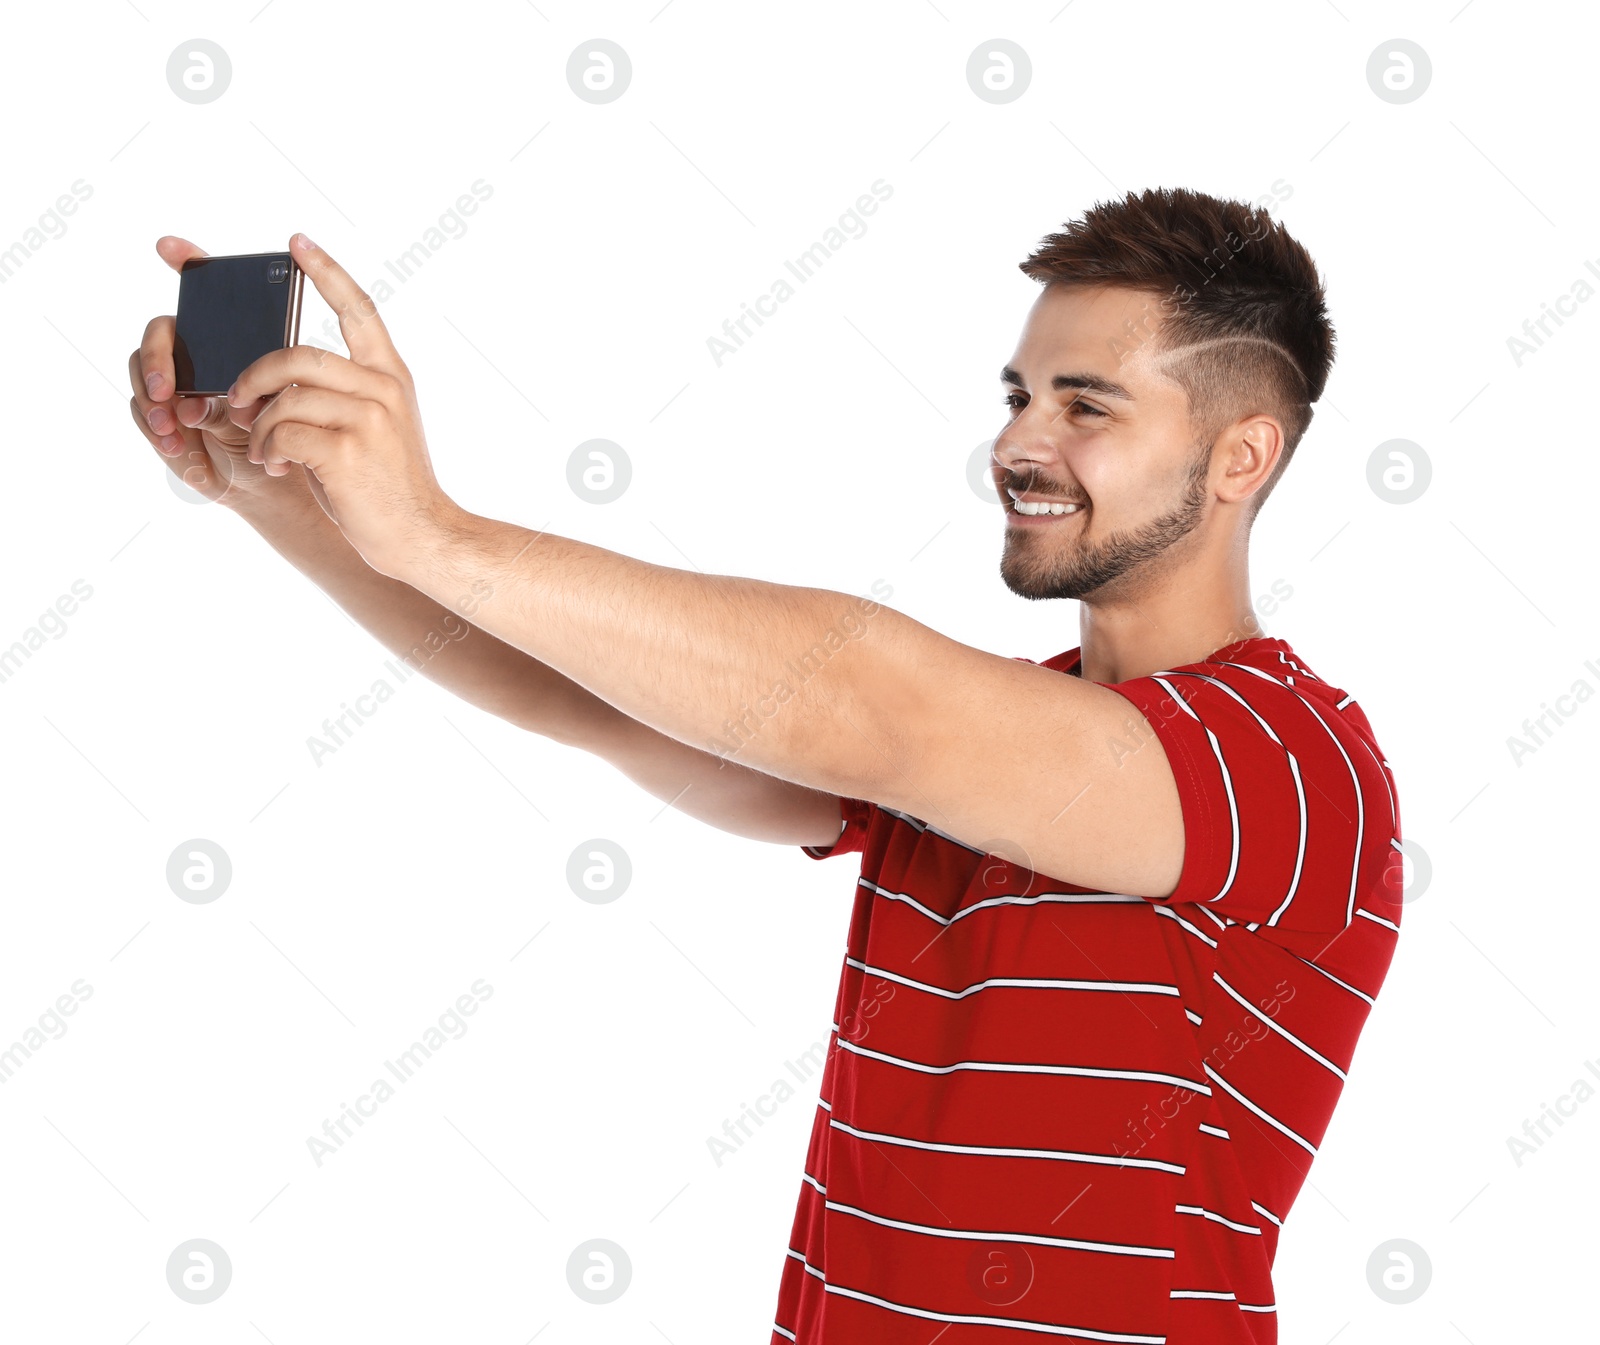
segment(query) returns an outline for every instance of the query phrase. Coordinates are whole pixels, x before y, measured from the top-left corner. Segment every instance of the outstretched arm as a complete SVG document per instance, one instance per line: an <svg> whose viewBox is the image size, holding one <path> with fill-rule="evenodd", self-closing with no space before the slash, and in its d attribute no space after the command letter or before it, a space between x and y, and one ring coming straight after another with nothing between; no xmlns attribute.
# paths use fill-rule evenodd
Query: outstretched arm
<svg viewBox="0 0 1600 1345"><path fill-rule="evenodd" d="M834 794L863 798L910 813L970 844L1067 881L1104 890L1165 897L1176 887L1183 853L1182 817L1170 768L1148 722L1116 691L961 644L886 606L836 592L674 569L637 560L599 547L458 511L451 511L399 567L407 582L436 597L478 582L491 591L472 618L506 642L526 650L629 716L683 742L704 744L743 720L738 759L763 772Z"/></svg>
<svg viewBox="0 0 1600 1345"><path fill-rule="evenodd" d="M1160 898L1176 889L1184 848L1183 818L1171 768L1145 716L1107 687L965 646L891 609L832 591L678 570L469 513L444 494L433 473L411 377L370 299L327 253L297 235L291 248L339 319L351 359L304 347L272 352L245 369L227 400L238 407L273 397L251 426L250 457L277 476L298 462L311 472L326 510L368 564L451 607L473 594L473 624L556 670L635 720L696 748L727 742L730 729L756 710L759 718L737 743L739 760L755 769L830 794L863 798L919 816L960 840L1075 884Z"/></svg>

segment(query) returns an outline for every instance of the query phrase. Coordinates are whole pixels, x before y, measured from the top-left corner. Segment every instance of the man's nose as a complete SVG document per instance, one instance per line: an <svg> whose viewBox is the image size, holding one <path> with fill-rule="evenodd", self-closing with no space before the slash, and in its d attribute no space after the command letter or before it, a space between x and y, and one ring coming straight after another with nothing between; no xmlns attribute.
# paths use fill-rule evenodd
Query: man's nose
<svg viewBox="0 0 1600 1345"><path fill-rule="evenodd" d="M1047 471L1058 470L1061 463L1059 448L1054 443L1048 427L1042 424L1031 424L1024 426L1020 418L1015 421L995 440L991 453L991 467L1002 469L1009 475L1015 477L1025 476L1041 470Z"/></svg>

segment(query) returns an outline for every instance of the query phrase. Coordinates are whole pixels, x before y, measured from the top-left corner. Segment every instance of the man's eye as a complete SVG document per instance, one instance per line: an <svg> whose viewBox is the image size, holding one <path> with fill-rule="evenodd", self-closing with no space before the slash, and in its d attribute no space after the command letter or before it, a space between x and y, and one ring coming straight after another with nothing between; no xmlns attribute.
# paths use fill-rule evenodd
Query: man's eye
<svg viewBox="0 0 1600 1345"><path fill-rule="evenodd" d="M1090 404L1076 399L1067 406L1069 411L1095 417L1105 417L1108 413ZM1014 392L1005 396L1002 401L1006 407L1013 411L1020 411L1023 407L1017 403L1024 399L1024 394Z"/></svg>

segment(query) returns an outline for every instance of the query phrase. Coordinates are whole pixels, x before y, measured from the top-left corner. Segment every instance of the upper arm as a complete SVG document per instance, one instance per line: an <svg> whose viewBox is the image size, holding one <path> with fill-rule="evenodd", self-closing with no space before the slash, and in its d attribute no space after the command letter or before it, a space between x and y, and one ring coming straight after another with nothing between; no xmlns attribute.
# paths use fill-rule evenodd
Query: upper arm
<svg viewBox="0 0 1600 1345"><path fill-rule="evenodd" d="M877 769L865 792L877 803L918 816L959 839L1031 870L1091 889L1163 898L1174 892L1183 863L1185 835L1180 799L1172 770L1144 714L1108 687L933 636L895 712L896 726L886 736L900 747L893 757L877 754Z"/></svg>
<svg viewBox="0 0 1600 1345"><path fill-rule="evenodd" d="M1333 935L1348 924L1358 901L1383 901L1398 893L1398 807L1391 778L1373 743L1325 699L1248 666L1197 665L1105 686L935 637L922 653L912 694L902 698L899 760L871 782L875 800L926 819L963 841L1074 885L1161 901L1202 903L1233 920Z"/></svg>

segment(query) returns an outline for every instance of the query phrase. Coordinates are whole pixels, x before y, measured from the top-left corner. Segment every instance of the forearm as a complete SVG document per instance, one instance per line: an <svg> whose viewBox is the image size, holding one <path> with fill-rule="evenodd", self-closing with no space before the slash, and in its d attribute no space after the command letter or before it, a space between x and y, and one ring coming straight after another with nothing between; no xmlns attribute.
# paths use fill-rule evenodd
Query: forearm
<svg viewBox="0 0 1600 1345"><path fill-rule="evenodd" d="M820 790L856 796L901 757L892 727L895 707L907 698L918 624L881 604L839 592L679 570L638 560L595 546L454 510L436 533L429 533L414 557L392 571L436 600L482 587L472 620L498 638L562 673L631 718L685 744L731 754L757 770Z"/></svg>
<svg viewBox="0 0 1600 1345"><path fill-rule="evenodd" d="M604 740L620 731L620 714L610 705L560 673L472 623L471 612L478 598L469 584L441 601L369 567L308 491L286 480L281 487L235 509L275 550L322 589L393 654L460 698L523 728L572 745L598 751Z"/></svg>
<svg viewBox="0 0 1600 1345"><path fill-rule="evenodd" d="M554 669L463 619L457 610L369 567L308 492L285 480L283 489L235 508L264 539L390 649L452 693L523 728L603 758L643 790L689 816L743 837L780 844L825 844L838 834L838 799L682 744L635 720Z"/></svg>

